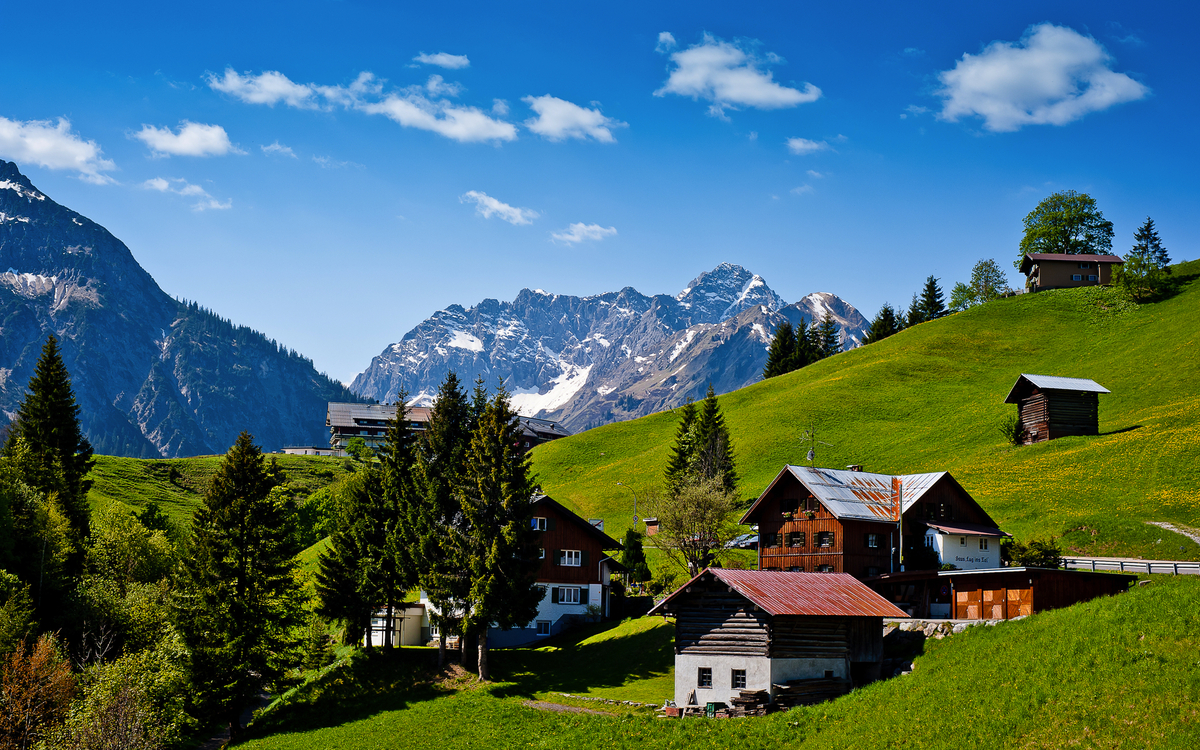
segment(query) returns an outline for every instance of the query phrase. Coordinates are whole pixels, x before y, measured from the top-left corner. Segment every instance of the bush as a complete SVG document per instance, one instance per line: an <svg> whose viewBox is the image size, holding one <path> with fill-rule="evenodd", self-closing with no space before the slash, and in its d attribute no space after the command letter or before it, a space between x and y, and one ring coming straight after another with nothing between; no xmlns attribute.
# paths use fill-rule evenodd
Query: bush
<svg viewBox="0 0 1200 750"><path fill-rule="evenodd" d="M1002 420L997 427L1008 443L1015 445L1021 445L1023 436L1023 428L1019 417L1015 415L1010 415Z"/></svg>
<svg viewBox="0 0 1200 750"><path fill-rule="evenodd" d="M1045 568L1060 568L1063 564L1062 552L1055 539L1035 540L1025 543L1015 540L1004 540L1001 545L1001 559L1015 566Z"/></svg>
<svg viewBox="0 0 1200 750"><path fill-rule="evenodd" d="M75 689L75 682L68 663L59 651L57 643L52 636L42 635L31 648L22 643L4 660L0 674L0 748L32 748L55 731L64 719Z"/></svg>

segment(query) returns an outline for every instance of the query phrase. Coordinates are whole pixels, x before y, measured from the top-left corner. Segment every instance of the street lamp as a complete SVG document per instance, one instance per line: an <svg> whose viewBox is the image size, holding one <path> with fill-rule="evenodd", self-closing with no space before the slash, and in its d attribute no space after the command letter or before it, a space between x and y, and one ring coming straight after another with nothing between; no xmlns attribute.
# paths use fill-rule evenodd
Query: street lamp
<svg viewBox="0 0 1200 750"><path fill-rule="evenodd" d="M637 496L635 491L630 487L621 482L617 482L616 485L621 486L628 490L633 494L634 500L634 514L633 518L634 528L636 532L636 525L640 520L637 513Z"/></svg>

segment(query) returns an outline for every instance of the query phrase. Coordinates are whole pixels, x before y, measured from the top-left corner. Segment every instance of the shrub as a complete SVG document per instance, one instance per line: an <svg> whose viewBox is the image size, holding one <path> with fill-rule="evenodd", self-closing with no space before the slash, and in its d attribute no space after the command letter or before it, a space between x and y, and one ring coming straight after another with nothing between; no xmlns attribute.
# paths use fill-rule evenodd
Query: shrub
<svg viewBox="0 0 1200 750"><path fill-rule="evenodd" d="M1063 564L1062 552L1055 539L1034 539L1027 543L1014 540L1003 540L1001 547L1001 553L1002 559L1011 564L1024 567L1053 568L1060 568Z"/></svg>
<svg viewBox="0 0 1200 750"><path fill-rule="evenodd" d="M33 748L63 722L75 689L75 682L68 663L61 654L52 635L42 635L31 648L22 643L4 660L0 677L0 748Z"/></svg>
<svg viewBox="0 0 1200 750"><path fill-rule="evenodd" d="M1023 429L1019 416L1014 415L1010 415L1002 420L997 427L1008 443L1015 445L1022 445Z"/></svg>

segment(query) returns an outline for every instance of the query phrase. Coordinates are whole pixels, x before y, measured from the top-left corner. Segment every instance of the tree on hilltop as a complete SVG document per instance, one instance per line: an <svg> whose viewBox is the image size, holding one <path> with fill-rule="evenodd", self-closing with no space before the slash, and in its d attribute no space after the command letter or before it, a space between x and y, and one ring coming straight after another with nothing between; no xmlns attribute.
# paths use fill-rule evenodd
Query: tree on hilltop
<svg viewBox="0 0 1200 750"><path fill-rule="evenodd" d="M827 312L822 318L816 329L818 358L826 358L841 352L842 346L840 333L836 323Z"/></svg>
<svg viewBox="0 0 1200 750"><path fill-rule="evenodd" d="M763 379L770 378L790 372L794 367L796 355L796 333L790 321L784 320L776 329L768 353L768 358L763 373Z"/></svg>
<svg viewBox="0 0 1200 750"><path fill-rule="evenodd" d="M1157 232L1152 218L1148 217L1134 235L1135 242L1125 259L1125 263L1116 271L1116 281L1127 290L1135 299L1142 300L1150 298L1163 292L1167 287L1170 274L1170 258Z"/></svg>
<svg viewBox="0 0 1200 750"><path fill-rule="evenodd" d="M1055 193L1042 200L1024 219L1024 235L1019 246L1018 259L1013 263L1018 269L1025 255L1033 253L1086 254L1111 254L1113 234L1112 222L1105 220L1095 200L1091 196L1071 190Z"/></svg>
<svg viewBox="0 0 1200 750"><path fill-rule="evenodd" d="M942 291L935 276L931 275L927 278L921 295L920 304L921 316L923 321L929 321L937 319L947 314Z"/></svg>
<svg viewBox="0 0 1200 750"><path fill-rule="evenodd" d="M884 302L879 311L873 320L868 333L864 340L864 344L875 343L896 333L901 329L896 312L889 303Z"/></svg>

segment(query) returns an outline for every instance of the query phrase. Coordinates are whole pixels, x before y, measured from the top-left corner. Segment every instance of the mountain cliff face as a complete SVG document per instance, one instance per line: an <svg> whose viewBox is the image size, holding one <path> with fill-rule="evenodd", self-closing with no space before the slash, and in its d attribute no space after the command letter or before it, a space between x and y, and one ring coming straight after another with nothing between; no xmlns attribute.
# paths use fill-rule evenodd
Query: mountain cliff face
<svg viewBox="0 0 1200 750"><path fill-rule="evenodd" d="M324 444L329 441L323 422L327 400L358 400L342 386L316 371L310 361L247 328L233 325L196 305L177 301L162 291L125 245L99 225L44 196L12 163L0 161L0 426L13 419L48 333L56 334L72 378L85 433L98 453L144 457L171 457L224 452L242 430L249 430L267 451L289 444Z"/></svg>
<svg viewBox="0 0 1200 750"><path fill-rule="evenodd" d="M467 310L456 304L436 313L379 354L350 386L357 394L387 402L395 400L402 389L418 404L429 404L449 369L468 381L481 374L491 387L501 377L513 396L513 404L522 414L558 420L573 430L648 414L702 397L710 381L720 394L758 381L775 327L785 320L812 322L828 312L838 324L848 348L860 344L870 324L855 309L832 293L814 293L789 306L760 277L737 265L724 264L695 278L680 294L647 296L629 288L586 298L523 289L511 303L488 299Z"/></svg>

